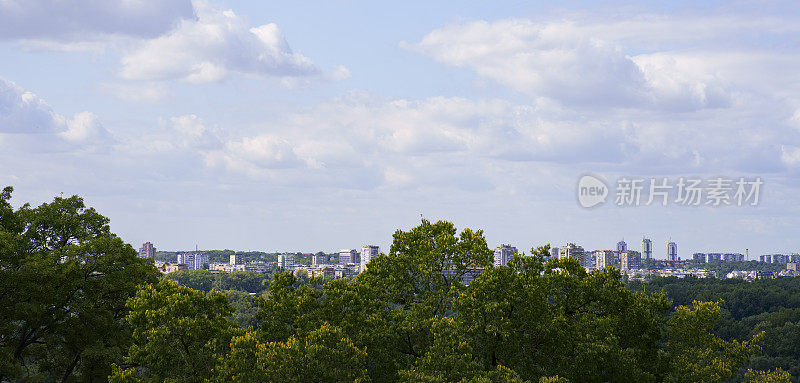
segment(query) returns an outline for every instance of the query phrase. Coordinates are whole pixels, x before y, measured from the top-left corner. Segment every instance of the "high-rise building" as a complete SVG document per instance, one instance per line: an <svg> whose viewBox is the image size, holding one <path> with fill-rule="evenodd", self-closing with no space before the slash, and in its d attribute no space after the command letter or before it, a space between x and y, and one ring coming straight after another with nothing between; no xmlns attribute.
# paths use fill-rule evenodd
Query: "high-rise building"
<svg viewBox="0 0 800 383"><path fill-rule="evenodd" d="M509 260L511 260L517 253L517 248L507 244L503 244L499 247L495 248L494 253L494 266L498 267L501 266L505 266Z"/></svg>
<svg viewBox="0 0 800 383"><path fill-rule="evenodd" d="M619 267L619 261L618 254L622 253L609 250L598 250L593 252L595 259L595 268L601 270L607 267ZM627 251L626 249L622 251Z"/></svg>
<svg viewBox="0 0 800 383"><path fill-rule="evenodd" d="M238 255L234 253L230 255L229 262L231 265L244 264L244 259L243 255Z"/></svg>
<svg viewBox="0 0 800 383"><path fill-rule="evenodd" d="M357 250L353 249L344 249L339 251L339 264L345 265L351 263L356 263L358 254Z"/></svg>
<svg viewBox="0 0 800 383"><path fill-rule="evenodd" d="M191 254L183 253L178 253L177 256L177 264L180 265L186 265L188 269L188 266L191 262L193 265L193 258Z"/></svg>
<svg viewBox="0 0 800 383"><path fill-rule="evenodd" d="M694 253L693 256L693 260L702 262L706 262L706 253Z"/></svg>
<svg viewBox="0 0 800 383"><path fill-rule="evenodd" d="M361 248L360 271L362 272L367 269L367 264L374 258L380 254L379 250L379 246L373 245L366 245Z"/></svg>
<svg viewBox="0 0 800 383"><path fill-rule="evenodd" d="M677 246L675 242L670 241L667 245L667 260L672 261L676 261L678 260L677 251Z"/></svg>
<svg viewBox="0 0 800 383"><path fill-rule="evenodd" d="M557 247L551 247L550 250L550 256L553 257L558 257L559 253L559 248Z"/></svg>
<svg viewBox="0 0 800 383"><path fill-rule="evenodd" d="M204 268L204 266L210 263L209 255L202 253L178 253L177 256L177 265L185 265L186 270L200 270Z"/></svg>
<svg viewBox="0 0 800 383"><path fill-rule="evenodd" d="M284 254L279 254L278 257L278 266L287 269L294 267L295 261L295 254L286 253Z"/></svg>
<svg viewBox="0 0 800 383"><path fill-rule="evenodd" d="M761 262L772 263L772 255L763 255L759 256L759 261Z"/></svg>
<svg viewBox="0 0 800 383"><path fill-rule="evenodd" d="M785 254L773 254L772 258L773 263L780 263L784 264L790 262L790 256Z"/></svg>
<svg viewBox="0 0 800 383"><path fill-rule="evenodd" d="M620 253L620 266L621 270L626 271L632 269L636 269L640 267L642 258L640 253L636 251L631 250L627 250Z"/></svg>
<svg viewBox="0 0 800 383"><path fill-rule="evenodd" d="M623 239L617 243L617 245L616 249L617 253L620 253L627 250L627 244Z"/></svg>
<svg viewBox="0 0 800 383"><path fill-rule="evenodd" d="M722 253L707 253L706 256L706 263L708 263L714 261L721 261L722 259Z"/></svg>
<svg viewBox="0 0 800 383"><path fill-rule="evenodd" d="M592 267L591 253L587 253L581 246L578 246L573 243L568 243L564 246L559 248L559 253L558 257L561 259L569 257L577 259L583 267L588 268Z"/></svg>
<svg viewBox="0 0 800 383"><path fill-rule="evenodd" d="M140 258L144 258L155 259L156 249L150 242L145 242L139 250L139 256Z"/></svg>
<svg viewBox="0 0 800 383"><path fill-rule="evenodd" d="M210 263L209 255L207 254L201 253L197 253L193 255L193 269L198 270L204 269L204 266Z"/></svg>
<svg viewBox="0 0 800 383"><path fill-rule="evenodd" d="M328 256L326 254L322 253L317 253L312 256L312 265L315 266L323 265L327 264L328 260Z"/></svg>
<svg viewBox="0 0 800 383"><path fill-rule="evenodd" d="M647 238L643 238L642 243L642 248L641 255L642 259L649 260L647 259L652 259L652 242L651 240Z"/></svg>

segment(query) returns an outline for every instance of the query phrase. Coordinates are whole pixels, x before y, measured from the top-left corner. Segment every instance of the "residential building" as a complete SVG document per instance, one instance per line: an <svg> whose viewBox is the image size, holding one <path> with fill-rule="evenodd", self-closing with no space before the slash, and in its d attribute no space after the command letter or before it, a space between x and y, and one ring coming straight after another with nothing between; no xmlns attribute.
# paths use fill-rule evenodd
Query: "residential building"
<svg viewBox="0 0 800 383"><path fill-rule="evenodd" d="M282 254L278 254L278 261L277 266L286 269L290 269L294 267L295 265L295 255L290 253L286 253Z"/></svg>
<svg viewBox="0 0 800 383"><path fill-rule="evenodd" d="M772 258L773 263L779 263L784 264L790 262L790 257L789 255L781 254L773 254Z"/></svg>
<svg viewBox="0 0 800 383"><path fill-rule="evenodd" d="M761 262L772 263L772 255L763 255L759 256L759 261Z"/></svg>
<svg viewBox="0 0 800 383"><path fill-rule="evenodd" d="M673 261L677 261L678 260L677 251L677 246L675 242L670 241L667 245L667 260Z"/></svg>
<svg viewBox="0 0 800 383"><path fill-rule="evenodd" d="M177 256L177 265L185 265L187 270L200 270L210 263L208 255L203 253L178 253Z"/></svg>
<svg viewBox="0 0 800 383"><path fill-rule="evenodd" d="M229 263L232 265L243 264L245 263L244 257L243 255L231 254L229 259Z"/></svg>
<svg viewBox="0 0 800 383"><path fill-rule="evenodd" d="M619 254L620 260L620 269L624 271L640 268L642 258L641 253L631 250L627 250Z"/></svg>
<svg viewBox="0 0 800 383"><path fill-rule="evenodd" d="M706 253L694 253L693 256L693 260L702 262L706 262Z"/></svg>
<svg viewBox="0 0 800 383"><path fill-rule="evenodd" d="M643 238L641 248L642 246L641 254L641 258L646 260L651 259L652 259L652 242L651 240L647 238Z"/></svg>
<svg viewBox="0 0 800 383"><path fill-rule="evenodd" d="M587 253L581 246L578 246L573 243L568 243L559 249L559 253L558 257L561 259L569 257L577 259L584 268L592 268L592 264L591 253Z"/></svg>
<svg viewBox="0 0 800 383"><path fill-rule="evenodd" d="M619 268L619 258L618 256L619 252L608 250L598 250L593 252L595 259L595 269L603 269L607 267L615 267Z"/></svg>
<svg viewBox="0 0 800 383"><path fill-rule="evenodd" d="M326 265L328 262L328 257L326 254L322 253L317 253L312 256L312 265L315 266Z"/></svg>
<svg viewBox="0 0 800 383"><path fill-rule="evenodd" d="M517 248L507 244L503 244L499 247L495 248L494 253L494 266L498 267L501 266L505 266L509 260L511 260L517 253Z"/></svg>
<svg viewBox="0 0 800 383"><path fill-rule="evenodd" d="M721 261L722 259L722 254L720 253L707 253L706 256L706 263L708 263L714 261Z"/></svg>
<svg viewBox="0 0 800 383"><path fill-rule="evenodd" d="M627 250L627 244L623 239L617 243L616 248L617 253L620 253Z"/></svg>
<svg viewBox="0 0 800 383"><path fill-rule="evenodd" d="M145 242L139 250L139 252L138 256L141 258L146 258L153 259L155 258L156 250L152 243L148 242Z"/></svg>
<svg viewBox="0 0 800 383"><path fill-rule="evenodd" d="M360 268L360 272L365 271L369 262L380 254L379 246L375 245L366 245L362 247L361 251Z"/></svg>
<svg viewBox="0 0 800 383"><path fill-rule="evenodd" d="M354 249L344 249L339 251L339 264L344 265L352 263L357 263L358 252Z"/></svg>

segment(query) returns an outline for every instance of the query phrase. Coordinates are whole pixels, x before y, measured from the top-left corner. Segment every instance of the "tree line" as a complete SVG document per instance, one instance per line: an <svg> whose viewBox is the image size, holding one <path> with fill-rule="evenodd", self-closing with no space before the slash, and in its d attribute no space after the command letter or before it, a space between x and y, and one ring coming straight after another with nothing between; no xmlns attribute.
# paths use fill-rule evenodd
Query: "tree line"
<svg viewBox="0 0 800 383"><path fill-rule="evenodd" d="M458 229L450 222L421 222L417 227L396 231L389 251L371 261L367 270L351 281L301 278L290 272L278 273L251 304L249 293L214 289L214 283L259 288L244 274L234 282L213 280L211 288L196 290L179 284L180 276L162 278L151 260L139 259L132 247L110 232L108 219L86 206L80 197L58 198L34 208L26 204L16 210L10 204L12 188L6 188L0 195L0 381L65 381L164 382L722 382L740 375L750 381L789 381L786 371L743 370L762 353L766 331L719 334L719 323L724 320L724 303L691 299L676 305L661 290L630 289L615 269L587 272L573 259L547 259L548 246L532 249L526 257L515 257L506 267L490 267L492 254L481 230ZM486 269L466 286L461 280L476 268Z"/></svg>

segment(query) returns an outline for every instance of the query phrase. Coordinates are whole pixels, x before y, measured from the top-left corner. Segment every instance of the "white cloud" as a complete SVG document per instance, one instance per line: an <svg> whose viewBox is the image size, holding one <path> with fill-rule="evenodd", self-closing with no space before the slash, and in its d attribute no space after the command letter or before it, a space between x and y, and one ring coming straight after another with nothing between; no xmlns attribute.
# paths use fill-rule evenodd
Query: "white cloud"
<svg viewBox="0 0 800 383"><path fill-rule="evenodd" d="M247 75L289 77L317 76L321 72L307 57L292 51L279 28L273 23L251 28L247 19L229 10L224 11L204 2L195 2L197 20L182 20L176 29L162 36L149 40L122 58L121 77L128 79L161 80L176 79L196 83L219 81L234 73Z"/></svg>
<svg viewBox="0 0 800 383"><path fill-rule="evenodd" d="M797 166L800 162L800 147L785 145L781 145L781 158L782 162L788 166L793 167Z"/></svg>
<svg viewBox="0 0 800 383"><path fill-rule="evenodd" d="M110 141L110 135L107 130L103 127L99 121L98 116L90 112L86 112L77 113L72 119L67 122L67 130L59 133L61 137L70 142L79 143L91 142L96 143L104 143Z"/></svg>
<svg viewBox="0 0 800 383"><path fill-rule="evenodd" d="M495 81L515 91L538 97L548 97L571 106L643 108L681 112L728 107L734 104L741 88L752 90L766 88L765 80L773 83L775 76L758 68L788 71L799 61L795 53L766 52L748 32L757 30L761 33L789 34L798 32L796 24L777 19L720 17L673 17L642 16L616 22L579 19L539 22L523 19L514 19L492 22L480 21L448 26L432 31L415 44L401 43L403 47L425 54L442 63L471 69L478 75ZM786 90L786 84L771 84ZM731 40L737 41L738 45L731 47Z"/></svg>
<svg viewBox="0 0 800 383"><path fill-rule="evenodd" d="M158 82L137 82L133 83L125 82L118 82L116 83L104 83L99 85L100 90L122 100L134 102L147 102L151 103L162 100L169 92L165 84Z"/></svg>
<svg viewBox="0 0 800 383"><path fill-rule="evenodd" d="M55 114L49 105L36 95L23 89L15 84L0 78L0 133L21 133L25 134L52 133L62 129L66 122L62 116Z"/></svg>
<svg viewBox="0 0 800 383"><path fill-rule="evenodd" d="M78 3L70 1L24 0L2 0L0 4L0 38L43 40L66 42L92 41L108 35L125 35L137 37L155 37L172 28L179 19L193 18L193 8L190 0L139 0L133 1L85 0Z"/></svg>
<svg viewBox="0 0 800 383"><path fill-rule="evenodd" d="M28 149L45 151L57 148L64 149L64 144L68 143L77 145L81 147L98 149L112 141L111 135L99 122L97 116L89 112L76 113L71 120L54 112L46 102L34 94L23 89L15 84L0 78L0 134L12 134L17 142L25 142Z"/></svg>

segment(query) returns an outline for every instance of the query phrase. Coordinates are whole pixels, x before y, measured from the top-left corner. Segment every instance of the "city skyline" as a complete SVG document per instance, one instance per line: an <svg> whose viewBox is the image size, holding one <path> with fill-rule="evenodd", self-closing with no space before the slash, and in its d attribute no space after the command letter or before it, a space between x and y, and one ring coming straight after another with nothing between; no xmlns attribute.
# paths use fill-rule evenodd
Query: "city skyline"
<svg viewBox="0 0 800 383"><path fill-rule="evenodd" d="M279 3L173 0L124 3L88 2L78 10L38 0L0 4L0 183L16 187L12 204L39 204L61 195L79 195L110 219L112 231L133 245L151 241L162 249L235 247L244 250L283 249L339 249L372 242L387 250L393 231L416 226L420 218L449 220L459 228L484 229L489 244L510 243L525 251L548 242L555 246L578 240L587 248L614 249L608 238L652 238L656 258L664 258L665 240L675 238L681 255L720 249L754 255L796 252L800 244L800 84L786 80L798 77L800 4L784 0L757 5L740 2L538 2L499 1L452 4L415 1L401 3L345 2ZM618 179L763 179L756 206L684 206L680 205L616 206L611 192L606 203L587 209L578 204L576 186L587 173L603 178L611 188Z"/></svg>

